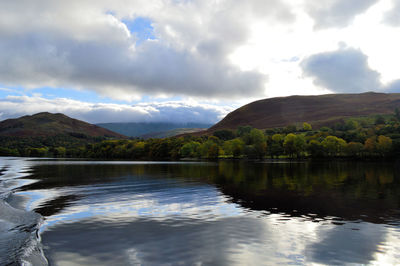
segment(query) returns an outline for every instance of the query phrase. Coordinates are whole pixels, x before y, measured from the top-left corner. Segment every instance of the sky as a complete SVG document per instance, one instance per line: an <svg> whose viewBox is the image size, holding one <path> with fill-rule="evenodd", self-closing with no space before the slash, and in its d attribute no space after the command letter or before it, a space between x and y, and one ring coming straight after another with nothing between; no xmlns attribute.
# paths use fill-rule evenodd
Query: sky
<svg viewBox="0 0 400 266"><path fill-rule="evenodd" d="M256 0L73 0L65 1L43 0L0 0L0 120L43 112L61 113L92 123L123 122L182 122L216 123L235 108L259 99L293 95L315 95L331 93L400 92L400 0Z"/></svg>

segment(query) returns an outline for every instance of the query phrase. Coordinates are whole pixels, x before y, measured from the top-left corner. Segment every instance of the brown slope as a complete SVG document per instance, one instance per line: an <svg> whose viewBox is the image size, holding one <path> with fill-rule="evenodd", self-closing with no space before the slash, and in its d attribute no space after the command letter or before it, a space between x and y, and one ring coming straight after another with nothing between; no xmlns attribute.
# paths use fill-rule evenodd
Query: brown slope
<svg viewBox="0 0 400 266"><path fill-rule="evenodd" d="M86 122L71 118L65 115L59 113L55 114L44 112L29 116L25 116L15 119L8 119L0 122L0 136L30 137L46 137L59 135L82 134L92 137L104 137L125 138L125 136Z"/></svg>
<svg viewBox="0 0 400 266"><path fill-rule="evenodd" d="M280 127L284 127L288 125L305 122L309 122L316 128L327 125L331 125L347 117L372 115L373 114L393 114L395 108L400 106L400 94L394 94L374 93L370 92L361 94L335 94L315 96L296 96L273 98L261 100L248 104L230 113L221 121L209 129L208 133L223 129L235 129L240 126L249 125L261 129Z"/></svg>

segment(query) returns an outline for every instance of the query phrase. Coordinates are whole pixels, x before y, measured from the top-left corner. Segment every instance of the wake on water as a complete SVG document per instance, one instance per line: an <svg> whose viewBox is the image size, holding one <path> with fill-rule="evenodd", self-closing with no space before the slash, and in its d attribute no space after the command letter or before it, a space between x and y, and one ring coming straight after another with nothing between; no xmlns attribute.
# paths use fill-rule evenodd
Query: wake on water
<svg viewBox="0 0 400 266"><path fill-rule="evenodd" d="M28 211L12 205L9 201L11 195L20 187L36 181L23 178L29 176L29 172L33 163L25 159L17 158L4 158L0 157L0 246L0 265L49 265L43 253L40 241L39 228L43 219L40 215L32 211Z"/></svg>

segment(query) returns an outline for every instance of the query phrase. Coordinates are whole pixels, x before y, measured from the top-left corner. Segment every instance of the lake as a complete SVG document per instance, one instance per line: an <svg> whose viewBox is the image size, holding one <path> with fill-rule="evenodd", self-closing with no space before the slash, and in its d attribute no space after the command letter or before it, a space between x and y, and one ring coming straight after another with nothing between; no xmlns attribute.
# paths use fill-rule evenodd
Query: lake
<svg viewBox="0 0 400 266"><path fill-rule="evenodd" d="M0 158L0 265L15 264L50 265L265 265L286 264L299 265L320 264L400 264L400 166L394 163L352 162L243 162L236 161L206 162L144 162L36 160L27 158Z"/></svg>

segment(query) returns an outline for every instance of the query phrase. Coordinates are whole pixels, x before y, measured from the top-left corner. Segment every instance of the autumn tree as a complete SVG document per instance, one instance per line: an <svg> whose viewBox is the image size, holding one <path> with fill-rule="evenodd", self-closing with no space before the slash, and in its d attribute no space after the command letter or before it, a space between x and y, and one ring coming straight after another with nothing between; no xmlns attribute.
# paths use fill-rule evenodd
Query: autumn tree
<svg viewBox="0 0 400 266"><path fill-rule="evenodd" d="M391 150L392 146L392 139L389 137L385 137L387 136L380 135L376 144L376 149L381 155L385 155L386 154Z"/></svg>
<svg viewBox="0 0 400 266"><path fill-rule="evenodd" d="M225 141L234 139L235 137L235 135L233 131L224 129L225 130L219 130L214 132L213 134L214 136L219 138L220 139Z"/></svg>
<svg viewBox="0 0 400 266"><path fill-rule="evenodd" d="M312 157L322 157L324 154L324 150L322 145L319 141L314 139L309 142L307 146L307 150Z"/></svg>
<svg viewBox="0 0 400 266"><path fill-rule="evenodd" d="M364 147L365 151L369 152L369 154L374 154L376 151L376 136L372 136L367 139L366 140L364 144Z"/></svg>
<svg viewBox="0 0 400 266"><path fill-rule="evenodd" d="M327 136L321 143L324 148L325 152L330 156L335 156L340 154L343 150L346 144L346 141L342 139L335 136Z"/></svg>
<svg viewBox="0 0 400 266"><path fill-rule="evenodd" d="M345 149L345 153L350 156L361 156L361 154L364 148L363 144L358 142L350 142L346 145Z"/></svg>
<svg viewBox="0 0 400 266"><path fill-rule="evenodd" d="M198 142L192 141L185 144L181 147L180 152L181 157L186 158L193 158L198 156L198 151L200 147L200 143Z"/></svg>
<svg viewBox="0 0 400 266"><path fill-rule="evenodd" d="M219 154L219 147L218 143L214 141L211 138L200 145L199 149L201 157L203 158L207 158L212 159L218 158Z"/></svg>
<svg viewBox="0 0 400 266"><path fill-rule="evenodd" d="M264 134L261 130L257 129L252 129L250 133L250 144L253 145L256 154L258 158L262 158L265 155L267 146L266 139Z"/></svg>
<svg viewBox="0 0 400 266"><path fill-rule="evenodd" d="M303 130L306 131L311 131L312 129L312 127L309 123L305 122L303 124Z"/></svg>
<svg viewBox="0 0 400 266"><path fill-rule="evenodd" d="M298 158L305 150L306 142L304 136L302 135L296 135L292 133L290 133L285 137L283 145L285 151L290 157L294 157L295 154Z"/></svg>
<svg viewBox="0 0 400 266"><path fill-rule="evenodd" d="M279 156L284 153L283 144L284 140L284 136L280 134L274 134L271 138L271 140L270 145L268 149L270 153L271 157L278 156Z"/></svg>
<svg viewBox="0 0 400 266"><path fill-rule="evenodd" d="M238 157L243 154L244 148L244 143L241 139L237 138L236 139L230 140L225 142L223 146L226 155L231 155L234 157Z"/></svg>

